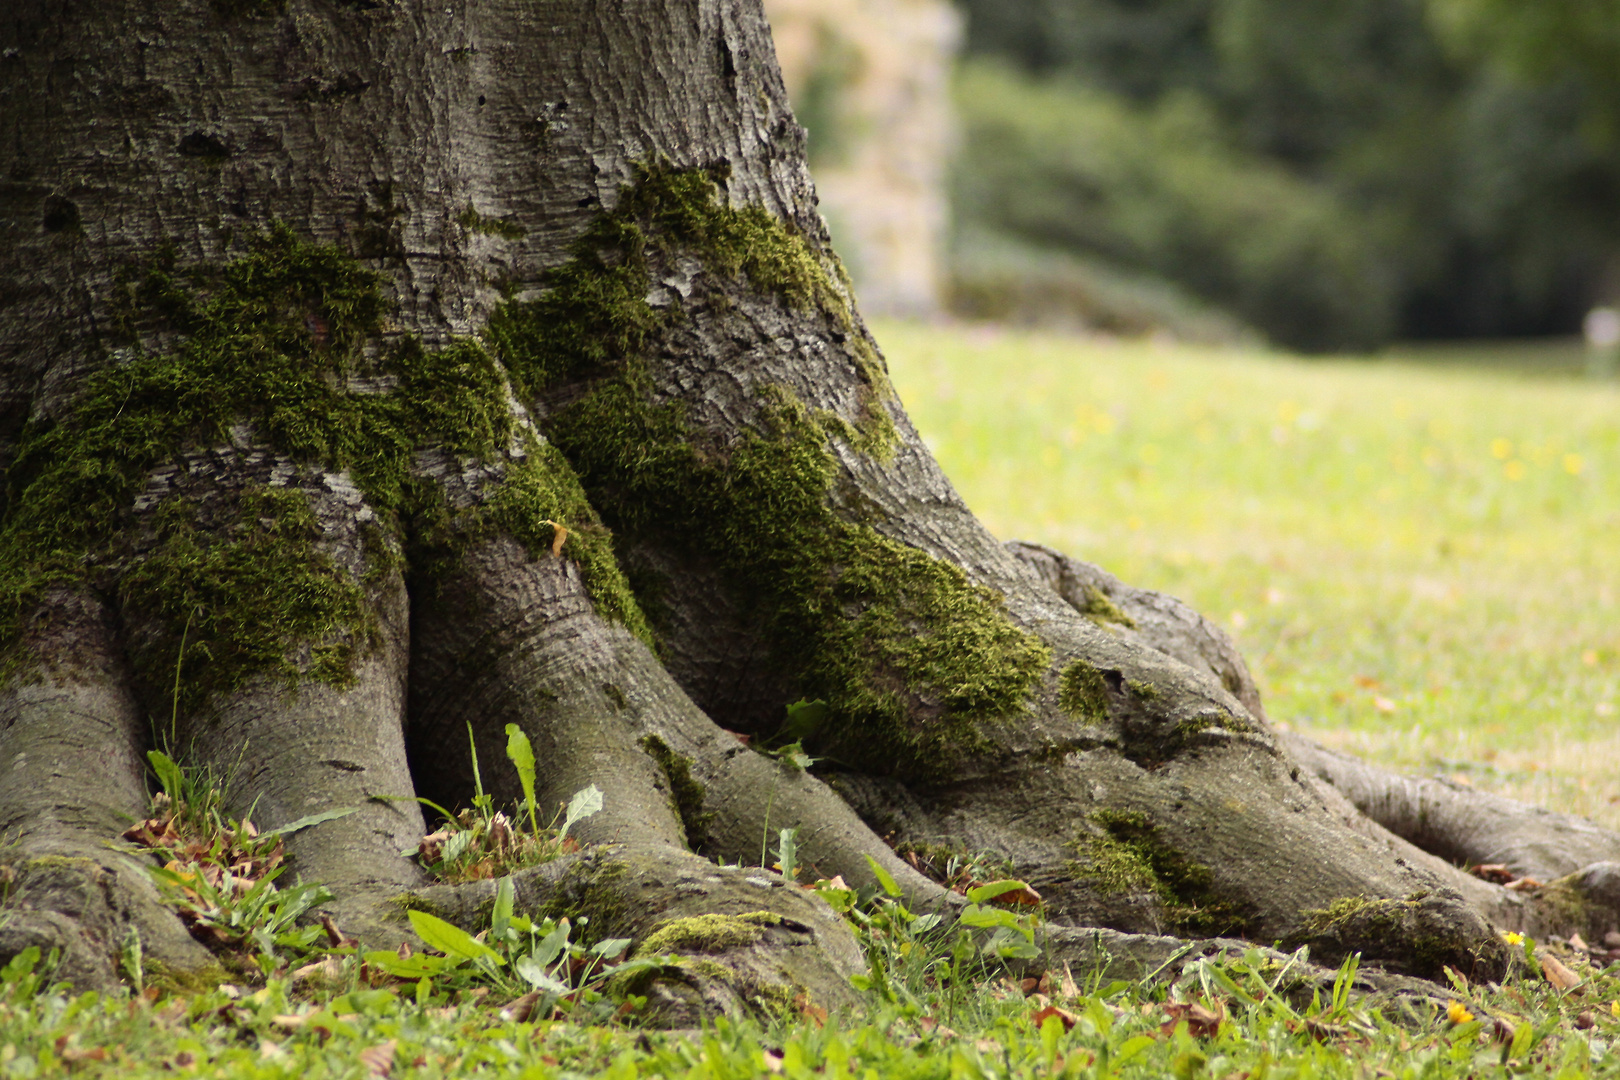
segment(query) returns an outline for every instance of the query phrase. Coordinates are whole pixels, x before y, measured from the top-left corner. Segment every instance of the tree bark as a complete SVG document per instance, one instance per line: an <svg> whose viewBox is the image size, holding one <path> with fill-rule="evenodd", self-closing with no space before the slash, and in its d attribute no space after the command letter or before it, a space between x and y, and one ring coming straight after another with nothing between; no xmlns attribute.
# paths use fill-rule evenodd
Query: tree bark
<svg viewBox="0 0 1620 1080"><path fill-rule="evenodd" d="M106 844L145 805L140 752L157 743L227 780L233 807L272 827L322 809L356 812L288 837L296 872L333 887L343 924L383 947L405 934L400 903L423 903L474 926L486 888L433 885L401 852L425 829L415 795L456 806L471 797L470 727L493 795L515 800L519 781L497 752L514 723L536 747L540 803L553 806L592 782L608 796L579 834L598 848L523 877L530 904L571 903L606 930L669 945L690 918L721 915L758 929L652 980L647 992L668 1019L759 1008L802 993L843 1005L859 951L827 907L768 871L714 866L761 861L761 838L792 827L812 871L869 886L879 865L924 906L960 903L895 850L991 857L1038 887L1058 928L1107 928L1113 956L1161 963L1161 933L1307 943L1329 957L1359 949L1396 972L1497 974L1505 957L1496 929L1601 922L1615 910L1590 872L1579 911L1490 885L1437 858L1467 851L1365 816L1373 801L1329 769L1302 769L1270 727L1241 658L1223 634L1183 606L1041 548L999 545L964 506L909 424L828 242L762 15L755 0L426 4L410 0L153 0L121 5L21 0L0 21L0 465L7 479L0 547L0 817L21 831L15 922L0 928L0 951L54 942L85 984L108 983L125 927L176 969L202 963L133 861ZM807 773L768 753L792 742L821 760Z"/></svg>

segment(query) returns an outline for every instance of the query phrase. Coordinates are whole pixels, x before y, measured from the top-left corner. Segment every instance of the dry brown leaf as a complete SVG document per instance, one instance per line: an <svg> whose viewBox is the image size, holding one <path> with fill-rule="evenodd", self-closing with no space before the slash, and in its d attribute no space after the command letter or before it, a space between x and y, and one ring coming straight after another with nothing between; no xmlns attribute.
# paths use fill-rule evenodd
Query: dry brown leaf
<svg viewBox="0 0 1620 1080"><path fill-rule="evenodd" d="M1059 994L1064 997L1072 998L1080 996L1080 989L1073 977L1069 963L1065 961L1063 976L1059 984Z"/></svg>
<svg viewBox="0 0 1620 1080"><path fill-rule="evenodd" d="M342 980L344 973L344 963L339 957L328 957L322 960L305 965L292 971L289 977L289 983L295 985L300 981L317 978L332 981Z"/></svg>
<svg viewBox="0 0 1620 1080"><path fill-rule="evenodd" d="M947 1026L939 1024L937 1020L931 1017L924 1016L917 1019L917 1026L926 1034L933 1035L941 1039L947 1039L960 1037L958 1033Z"/></svg>
<svg viewBox="0 0 1620 1080"><path fill-rule="evenodd" d="M549 524L555 529L551 547L551 554L553 558L559 557L569 534L569 530L559 523L548 521L544 524Z"/></svg>
<svg viewBox="0 0 1620 1080"><path fill-rule="evenodd" d="M1011 905L1038 906L1043 902L1040 894L1028 886L1020 888L1001 894L993 899L994 903Z"/></svg>
<svg viewBox="0 0 1620 1080"><path fill-rule="evenodd" d="M1543 883L1532 877L1525 877L1507 883L1504 887L1512 891L1522 891L1541 888Z"/></svg>
<svg viewBox="0 0 1620 1080"><path fill-rule="evenodd" d="M88 1061L105 1061L108 1055L106 1049L100 1046L88 1049L78 1048L59 1048L58 1055L64 1062L73 1063Z"/></svg>
<svg viewBox="0 0 1620 1080"><path fill-rule="evenodd" d="M1559 989L1566 990L1571 989L1579 985L1581 980L1574 972L1555 957L1548 955L1543 955L1540 960L1543 973L1547 981Z"/></svg>
<svg viewBox="0 0 1620 1080"><path fill-rule="evenodd" d="M387 1078L392 1070L396 1044L396 1040L389 1040L380 1044L361 1050L357 1055L360 1062L371 1076Z"/></svg>
<svg viewBox="0 0 1620 1080"><path fill-rule="evenodd" d="M1515 880L1515 874L1504 864L1481 864L1470 867L1470 873L1485 880L1493 883L1505 885Z"/></svg>
<svg viewBox="0 0 1620 1080"><path fill-rule="evenodd" d="M271 1021L272 1025L290 1030L302 1027L306 1021L307 1016L303 1014L285 1014L272 1017Z"/></svg>
<svg viewBox="0 0 1620 1080"><path fill-rule="evenodd" d="M1224 1007L1217 1000L1214 1011L1200 1004L1184 1002L1168 1002L1163 1006L1170 1019L1160 1027L1164 1035L1171 1035L1178 1023L1185 1021L1190 1034L1196 1037L1212 1037L1217 1034L1224 1015Z"/></svg>
<svg viewBox="0 0 1620 1080"><path fill-rule="evenodd" d="M800 993L794 1000L794 1004L802 1016L814 1022L819 1027L824 1027L828 1017L828 1012L825 1008L814 1003L807 993Z"/></svg>
<svg viewBox="0 0 1620 1080"><path fill-rule="evenodd" d="M1037 1029L1042 1026L1047 1019L1054 1017L1058 1018L1066 1031L1072 1030L1079 1018L1066 1010L1051 1005L1047 1006L1031 1013L1031 1020Z"/></svg>
<svg viewBox="0 0 1620 1080"><path fill-rule="evenodd" d="M1574 933L1568 938L1568 943L1571 948L1584 952L1591 951L1588 945L1579 933Z"/></svg>

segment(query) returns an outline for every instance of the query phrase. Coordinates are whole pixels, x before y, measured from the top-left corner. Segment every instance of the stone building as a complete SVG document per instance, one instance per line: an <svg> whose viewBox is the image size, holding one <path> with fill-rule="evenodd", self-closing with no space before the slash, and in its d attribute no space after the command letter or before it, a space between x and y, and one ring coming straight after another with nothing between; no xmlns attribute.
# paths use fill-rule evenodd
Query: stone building
<svg viewBox="0 0 1620 1080"><path fill-rule="evenodd" d="M765 0L783 73L800 122L810 131L810 159L821 201L839 252L857 285L863 311L869 314L929 316L941 310L948 211L945 174L953 136L950 90L951 65L960 35L960 18L947 0Z"/></svg>

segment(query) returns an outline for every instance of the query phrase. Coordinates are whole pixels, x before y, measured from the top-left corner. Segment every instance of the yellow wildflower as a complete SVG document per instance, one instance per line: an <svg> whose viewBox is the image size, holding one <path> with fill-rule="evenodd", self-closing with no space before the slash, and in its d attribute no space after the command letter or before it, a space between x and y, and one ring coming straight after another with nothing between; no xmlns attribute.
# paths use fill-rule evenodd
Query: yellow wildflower
<svg viewBox="0 0 1620 1080"><path fill-rule="evenodd" d="M1459 1001L1451 1001L1447 1008L1448 1019L1455 1024L1464 1024L1473 1020L1474 1016Z"/></svg>
<svg viewBox="0 0 1620 1080"><path fill-rule="evenodd" d="M1506 943L1510 945L1519 945L1523 943L1524 939L1523 935L1515 932L1506 932L1503 936Z"/></svg>

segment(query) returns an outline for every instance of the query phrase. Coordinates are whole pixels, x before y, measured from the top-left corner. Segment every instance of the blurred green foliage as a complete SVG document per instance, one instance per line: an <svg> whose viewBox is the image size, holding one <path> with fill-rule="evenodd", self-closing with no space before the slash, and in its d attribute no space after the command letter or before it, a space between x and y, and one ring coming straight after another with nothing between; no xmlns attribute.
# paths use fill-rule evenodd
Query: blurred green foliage
<svg viewBox="0 0 1620 1080"><path fill-rule="evenodd" d="M961 0L968 18L967 58L958 89L965 142L953 183L958 216L968 230L987 230L1048 248L1103 256L1133 270L1158 274L1241 316L1284 345L1311 350L1367 349L1395 337L1496 336L1573 331L1620 250L1620 2L1611 0L1156 0Z"/></svg>

